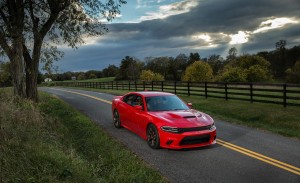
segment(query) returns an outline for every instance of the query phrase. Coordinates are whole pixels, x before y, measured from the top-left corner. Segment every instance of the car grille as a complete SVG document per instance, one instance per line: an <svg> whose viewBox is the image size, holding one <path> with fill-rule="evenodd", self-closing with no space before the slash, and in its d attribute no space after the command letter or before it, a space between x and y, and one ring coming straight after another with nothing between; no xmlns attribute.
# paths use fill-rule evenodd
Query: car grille
<svg viewBox="0 0 300 183"><path fill-rule="evenodd" d="M191 145L205 143L209 142L210 138L210 135L208 134L204 135L198 136L193 136L185 137L181 140L180 145Z"/></svg>
<svg viewBox="0 0 300 183"><path fill-rule="evenodd" d="M209 130L211 127L211 125L207 125L209 126L198 127L186 128L178 128L178 133L190 132L197 131Z"/></svg>

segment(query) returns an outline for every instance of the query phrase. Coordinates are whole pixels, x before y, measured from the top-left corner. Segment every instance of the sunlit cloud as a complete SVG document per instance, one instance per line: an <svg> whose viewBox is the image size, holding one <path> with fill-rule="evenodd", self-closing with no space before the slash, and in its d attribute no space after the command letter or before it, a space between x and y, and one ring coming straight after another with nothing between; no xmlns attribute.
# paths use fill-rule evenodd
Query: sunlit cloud
<svg viewBox="0 0 300 183"><path fill-rule="evenodd" d="M250 35L249 32L245 31L238 31L238 34L233 34L229 35L231 38L231 42L230 40L229 44L242 44L248 42L249 39L248 39Z"/></svg>
<svg viewBox="0 0 300 183"><path fill-rule="evenodd" d="M295 20L292 18L283 17L281 18L277 18L271 19L264 21L260 24L259 28L252 32L254 33L265 32L272 29L282 28L283 27L287 24L297 24L300 22L296 20Z"/></svg>
<svg viewBox="0 0 300 183"><path fill-rule="evenodd" d="M141 16L140 19L141 21L148 20L159 19L163 19L173 15L175 15L189 12L193 7L197 6L199 2L196 0L186 0L182 1L174 3L168 5L164 5L160 6L158 12L147 12L145 16Z"/></svg>
<svg viewBox="0 0 300 183"><path fill-rule="evenodd" d="M206 34L202 34L197 36L198 38L203 40L207 42L211 42L212 41L210 36Z"/></svg>
<svg viewBox="0 0 300 183"><path fill-rule="evenodd" d="M217 41L218 40L212 39L212 37L207 33L203 33L205 34L197 34L192 36L191 39L192 40L202 40L199 44L198 46L192 48L195 49L203 49L214 48L218 46ZM214 36L216 36L215 34Z"/></svg>

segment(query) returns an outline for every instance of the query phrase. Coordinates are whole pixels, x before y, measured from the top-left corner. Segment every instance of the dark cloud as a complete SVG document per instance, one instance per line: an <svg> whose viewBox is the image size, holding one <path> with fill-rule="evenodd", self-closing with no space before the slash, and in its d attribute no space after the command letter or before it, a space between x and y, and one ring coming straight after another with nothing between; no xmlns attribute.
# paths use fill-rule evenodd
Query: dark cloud
<svg viewBox="0 0 300 183"><path fill-rule="evenodd" d="M252 32L258 28L262 22L272 18L287 17L292 17L300 22L300 0L208 0L204 1L200 0L197 7L192 8L189 12L171 16L164 19L149 20L138 23L121 23L108 25L110 32L99 39L96 44L89 46L83 46L79 50L73 51L66 50L65 58L59 63L60 67L63 71L74 70L79 70L102 69L106 67L110 64L114 64L118 66L122 59L127 55L137 57L142 59L148 56L175 56L181 53L199 52L202 57L214 54L224 54L232 47L236 45L229 45L230 37L219 34L236 34L240 31L247 31ZM240 53L252 53L259 51L274 49L274 44L281 39L287 40L288 46L298 45L300 37L300 28L299 24L289 24L282 28L275 29L250 35L248 43L237 45L240 48ZM201 39L193 38L192 35L206 33L211 37L211 42L206 42ZM212 47L208 48L209 45L219 45L216 47Z"/></svg>

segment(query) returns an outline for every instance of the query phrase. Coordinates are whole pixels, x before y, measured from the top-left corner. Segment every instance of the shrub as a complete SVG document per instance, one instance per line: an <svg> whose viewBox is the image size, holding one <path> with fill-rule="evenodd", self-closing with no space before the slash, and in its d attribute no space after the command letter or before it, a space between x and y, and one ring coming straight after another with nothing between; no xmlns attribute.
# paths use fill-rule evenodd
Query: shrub
<svg viewBox="0 0 300 183"><path fill-rule="evenodd" d="M220 80L226 82L246 82L247 80L247 75L244 71L244 70L238 67L234 67L236 68L231 68L226 70L222 75Z"/></svg>
<svg viewBox="0 0 300 183"><path fill-rule="evenodd" d="M152 72L151 70L143 70L140 76L140 79L144 81L164 81L164 76L160 75L162 74Z"/></svg>
<svg viewBox="0 0 300 183"><path fill-rule="evenodd" d="M207 81L211 81L213 77L213 71L211 67L208 63L201 61L197 61L187 67L183 76L183 81L200 82Z"/></svg>
<svg viewBox="0 0 300 183"><path fill-rule="evenodd" d="M300 60L296 62L294 66L295 67L290 68L286 70L287 78L287 82L296 83L300 83Z"/></svg>

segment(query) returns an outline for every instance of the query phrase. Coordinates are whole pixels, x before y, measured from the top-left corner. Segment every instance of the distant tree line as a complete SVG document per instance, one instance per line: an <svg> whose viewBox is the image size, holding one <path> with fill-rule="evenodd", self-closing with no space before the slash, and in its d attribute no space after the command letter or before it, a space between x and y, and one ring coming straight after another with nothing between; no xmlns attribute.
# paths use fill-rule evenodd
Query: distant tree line
<svg viewBox="0 0 300 183"><path fill-rule="evenodd" d="M75 77L78 80L90 79L108 77L115 77L116 80L143 80L147 81L151 80L194 81L211 81L234 82L265 82L274 81L294 83L300 83L300 45L290 48L286 48L286 41L281 40L275 44L275 50L271 51L259 52L256 54L247 54L239 55L235 47L229 49L228 54L225 59L219 55L211 55L202 59L199 53L191 53L188 55L180 54L175 57L147 57L142 61L134 57L127 56L121 60L120 66L110 65L102 70L92 70L85 72L75 72L55 73L49 72L43 75L39 72L38 83L42 82L46 78L50 78L54 81L59 81L70 80ZM10 63L0 61L0 86L7 86L11 85Z"/></svg>

